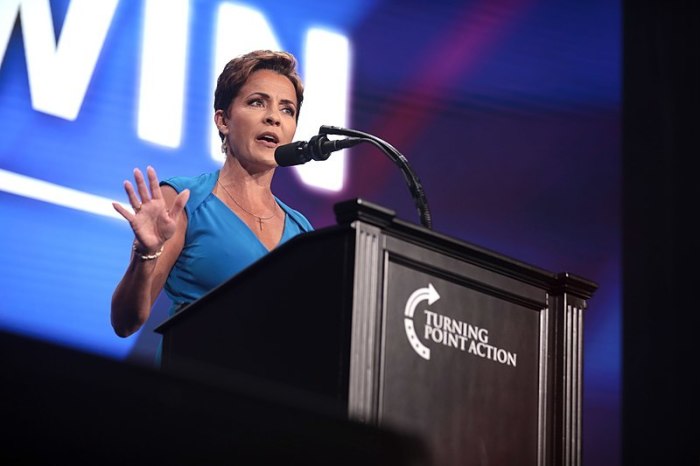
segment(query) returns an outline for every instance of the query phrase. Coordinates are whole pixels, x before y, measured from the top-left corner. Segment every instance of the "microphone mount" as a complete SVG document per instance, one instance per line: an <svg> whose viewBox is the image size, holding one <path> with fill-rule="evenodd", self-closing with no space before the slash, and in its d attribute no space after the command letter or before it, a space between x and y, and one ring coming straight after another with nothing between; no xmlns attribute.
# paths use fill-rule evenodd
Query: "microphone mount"
<svg viewBox="0 0 700 466"><path fill-rule="evenodd" d="M407 159L397 149L387 142L373 135L356 130L333 126L322 125L319 130L319 136L334 135L345 136L349 138L357 138L361 142L368 142L378 148L394 162L400 169L415 203L418 211L421 224L428 229L432 229L432 217L424 190L421 182L410 166Z"/></svg>

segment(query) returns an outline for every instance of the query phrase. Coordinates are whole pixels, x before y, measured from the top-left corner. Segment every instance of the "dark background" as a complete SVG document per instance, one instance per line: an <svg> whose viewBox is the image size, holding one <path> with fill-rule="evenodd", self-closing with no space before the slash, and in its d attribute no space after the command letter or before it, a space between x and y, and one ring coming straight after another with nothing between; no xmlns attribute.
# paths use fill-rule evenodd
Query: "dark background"
<svg viewBox="0 0 700 466"><path fill-rule="evenodd" d="M625 465L650 464L700 465L700 450L698 446L698 357L696 329L700 323L696 296L698 251L695 229L698 194L697 175L691 167L700 150L697 136L700 74L698 8L690 2L630 1L624 4L624 83L623 116L624 215L623 268L624 272L623 393L623 457Z"/></svg>

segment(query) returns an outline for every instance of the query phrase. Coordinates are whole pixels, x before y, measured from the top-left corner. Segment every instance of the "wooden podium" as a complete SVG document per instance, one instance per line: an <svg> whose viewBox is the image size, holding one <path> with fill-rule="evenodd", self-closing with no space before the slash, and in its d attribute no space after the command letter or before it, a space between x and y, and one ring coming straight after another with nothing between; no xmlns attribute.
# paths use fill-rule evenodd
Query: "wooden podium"
<svg viewBox="0 0 700 466"><path fill-rule="evenodd" d="M358 199L335 205L338 225L296 237L157 327L163 338L162 364L165 370L199 366L255 376L329 400L353 419L417 435L427 443L434 465L581 465L581 445L583 312L597 285L567 273L555 274L397 219L391 211Z"/></svg>

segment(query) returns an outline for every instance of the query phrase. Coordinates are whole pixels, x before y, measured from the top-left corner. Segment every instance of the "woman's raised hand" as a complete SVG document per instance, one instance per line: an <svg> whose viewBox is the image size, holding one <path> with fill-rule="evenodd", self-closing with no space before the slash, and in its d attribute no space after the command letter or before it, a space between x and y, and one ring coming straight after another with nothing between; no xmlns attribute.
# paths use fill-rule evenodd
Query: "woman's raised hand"
<svg viewBox="0 0 700 466"><path fill-rule="evenodd" d="M136 191L130 181L124 180L124 188L134 212L132 213L120 204L114 201L113 206L129 223L139 244L139 250L145 252L157 252L175 232L178 218L181 214L189 197L189 190L184 190L178 194L171 207L167 205L160 188L156 172L152 167L148 166L146 171L150 188L146 184L143 174L138 168L134 169L134 178L136 185Z"/></svg>

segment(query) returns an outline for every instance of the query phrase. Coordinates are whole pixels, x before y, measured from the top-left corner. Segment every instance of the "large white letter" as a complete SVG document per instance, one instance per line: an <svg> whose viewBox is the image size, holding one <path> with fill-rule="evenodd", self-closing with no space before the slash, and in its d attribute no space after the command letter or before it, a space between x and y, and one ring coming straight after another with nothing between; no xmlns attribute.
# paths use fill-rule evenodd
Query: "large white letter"
<svg viewBox="0 0 700 466"><path fill-rule="evenodd" d="M70 3L59 39L56 44L49 0L25 0L7 2L3 0L0 5L0 39L8 38L19 8L24 42L31 98L33 109L69 120L74 120L78 114L117 5L118 0L74 0ZM0 58L4 56L7 40L0 42Z"/></svg>
<svg viewBox="0 0 700 466"><path fill-rule="evenodd" d="M314 27L307 32L304 59L304 74L305 90L301 121L297 131L297 139L306 140L318 133L320 125L328 125L345 127L348 120L349 80L350 72L350 48L347 36ZM345 156L342 152L333 154L330 158L322 162L313 161L295 168L300 178L307 185L331 191L340 191L344 183Z"/></svg>
<svg viewBox="0 0 700 466"><path fill-rule="evenodd" d="M181 142L186 73L189 21L189 0L147 0L145 8L138 109L138 136L145 140L168 147L177 148Z"/></svg>

